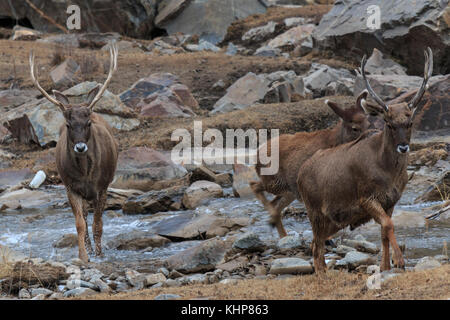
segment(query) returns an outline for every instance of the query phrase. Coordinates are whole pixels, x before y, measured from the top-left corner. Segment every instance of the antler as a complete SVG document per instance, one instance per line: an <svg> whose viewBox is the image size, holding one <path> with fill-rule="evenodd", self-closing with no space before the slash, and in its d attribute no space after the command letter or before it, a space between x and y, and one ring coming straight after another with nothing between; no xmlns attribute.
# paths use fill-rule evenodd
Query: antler
<svg viewBox="0 0 450 320"><path fill-rule="evenodd" d="M427 83L433 72L433 55L432 51L430 47L429 46L425 52L424 50L425 57L424 78L421 86L415 96L408 105L410 109L414 109L418 106L417 105L421 100L427 88Z"/></svg>
<svg viewBox="0 0 450 320"><path fill-rule="evenodd" d="M110 45L110 51L111 59L109 73L107 79L89 106L90 109L92 110L96 103L100 100L104 93L117 67L117 62L118 50L115 42L111 42Z"/></svg>
<svg viewBox="0 0 450 320"><path fill-rule="evenodd" d="M365 66L367 62L367 57L368 56L364 55L361 65L361 73L365 82L366 87L368 91L375 101L387 112L389 108L388 107L384 101L377 95L371 87L366 77L365 70Z"/></svg>
<svg viewBox="0 0 450 320"><path fill-rule="evenodd" d="M36 86L39 91L43 94L45 98L51 102L56 105L64 112L66 111L66 110L63 104L57 100L51 97L40 85L36 78L34 73L35 65L34 60L35 58L33 50L31 50L29 58L30 68L31 77L35 86Z"/></svg>

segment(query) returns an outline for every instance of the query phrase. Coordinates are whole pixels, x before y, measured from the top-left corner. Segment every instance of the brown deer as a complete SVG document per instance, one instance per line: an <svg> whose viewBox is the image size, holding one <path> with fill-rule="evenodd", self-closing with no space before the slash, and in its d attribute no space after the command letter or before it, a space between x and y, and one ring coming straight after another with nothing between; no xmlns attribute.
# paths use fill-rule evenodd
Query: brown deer
<svg viewBox="0 0 450 320"><path fill-rule="evenodd" d="M92 203L94 210L94 218L92 227L95 244L95 254L98 256L102 255L101 240L103 230L102 215L106 200L108 187L114 177L118 156L118 144L113 135L111 128L101 116L93 112L93 108L103 95L117 67L117 58L118 52L115 44L111 44L110 50L111 62L108 76L103 86L98 85L89 92L86 101L80 104L71 104L65 95L55 90L53 91L55 98L51 97L40 85L36 79L34 72L34 53L30 52L30 61L31 77L38 90L51 102L60 108L66 121L60 128L60 136L56 149L56 163L59 174L66 189L69 202L72 208L75 219L78 238L79 258L85 262L89 261L86 246L91 254L92 248L87 226L88 202Z"/></svg>
<svg viewBox="0 0 450 320"><path fill-rule="evenodd" d="M373 219L381 226L382 253L381 266L382 271L390 269L389 245L393 248L394 265L404 269L404 259L395 238L393 223L391 219L394 207L400 198L408 180L406 168L414 113L423 96L433 69L433 53L429 47L425 53L425 69L423 83L413 99L408 103L401 103L388 106L372 89L365 74L366 55L362 61L361 72L368 91L374 99L381 107L385 124L384 129L380 131L370 130L355 141L325 150L319 150L303 164L298 173L298 184L299 192L305 204L314 235L312 244L315 272L326 270L324 255L324 240L338 231L348 226L353 229Z"/></svg>
<svg viewBox="0 0 450 320"><path fill-rule="evenodd" d="M299 132L295 134L285 134L279 136L279 169L277 173L273 175L265 175L261 174L262 165L258 156L258 161L255 169L261 181L251 181L250 185L255 195L263 204L265 208L270 214L270 223L277 228L280 238L285 237L287 234L282 223L282 217L281 213L283 209L296 199L300 200L298 192L297 181L297 173L303 163L314 154L317 150L329 148L357 139L361 134L369 128L370 124L363 106L366 102L368 91L364 90L358 97L355 106L347 109L343 109L333 102L326 100L325 103L342 119L332 128L311 132ZM264 194L264 190L277 196L271 201L268 201ZM269 141L259 149L267 147L267 151L270 155L271 142Z"/></svg>

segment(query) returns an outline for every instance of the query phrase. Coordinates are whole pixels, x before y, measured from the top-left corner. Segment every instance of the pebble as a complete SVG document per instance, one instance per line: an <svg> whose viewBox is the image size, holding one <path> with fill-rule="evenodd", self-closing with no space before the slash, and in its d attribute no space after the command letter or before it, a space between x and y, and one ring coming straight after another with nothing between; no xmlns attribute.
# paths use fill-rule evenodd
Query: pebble
<svg viewBox="0 0 450 320"><path fill-rule="evenodd" d="M31 296L28 290L23 288L21 289L20 290L18 296L19 299L30 299L31 297Z"/></svg>
<svg viewBox="0 0 450 320"><path fill-rule="evenodd" d="M41 294L37 295L30 300L43 300L45 299L45 295L44 294Z"/></svg>
<svg viewBox="0 0 450 320"><path fill-rule="evenodd" d="M66 298L69 297L81 297L93 295L98 293L97 292L89 288L85 288L81 287L80 288L76 288L71 290L66 291L63 296Z"/></svg>
<svg viewBox="0 0 450 320"><path fill-rule="evenodd" d="M313 267L310 262L300 258L282 258L272 261L270 272L272 274L298 274L313 273Z"/></svg>
<svg viewBox="0 0 450 320"><path fill-rule="evenodd" d="M181 297L181 296L174 294L161 294L157 296L153 299L156 300L173 300L180 299Z"/></svg>
<svg viewBox="0 0 450 320"><path fill-rule="evenodd" d="M48 299L53 300L59 300L64 298L64 297L63 293L59 292L57 292L53 293L52 295L50 295Z"/></svg>
<svg viewBox="0 0 450 320"><path fill-rule="evenodd" d="M48 289L42 288L34 288L32 289L31 290L31 296L34 297L35 297L42 294L43 295L46 297L47 296L49 296L54 292Z"/></svg>

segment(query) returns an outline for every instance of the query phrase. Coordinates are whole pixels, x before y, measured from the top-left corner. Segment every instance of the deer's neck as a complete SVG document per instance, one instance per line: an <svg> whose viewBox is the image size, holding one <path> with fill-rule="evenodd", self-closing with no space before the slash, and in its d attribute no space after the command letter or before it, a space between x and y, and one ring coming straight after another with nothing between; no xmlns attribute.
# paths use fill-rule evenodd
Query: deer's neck
<svg viewBox="0 0 450 320"><path fill-rule="evenodd" d="M402 171L406 170L407 158L407 154L401 154L396 151L397 147L394 141L392 131L389 127L385 126L385 128L383 131L382 139L379 157L381 164L386 171L392 171L393 175L399 175L403 173Z"/></svg>
<svg viewBox="0 0 450 320"><path fill-rule="evenodd" d="M91 150L88 151L87 154L83 155L77 155L73 149L70 149L69 144L67 144L67 149L68 147L67 153L69 154L70 160L72 164L71 168L72 167L76 173L77 176L81 178L82 177L88 177L90 174L92 167ZM90 144L88 144L88 148L91 148Z"/></svg>

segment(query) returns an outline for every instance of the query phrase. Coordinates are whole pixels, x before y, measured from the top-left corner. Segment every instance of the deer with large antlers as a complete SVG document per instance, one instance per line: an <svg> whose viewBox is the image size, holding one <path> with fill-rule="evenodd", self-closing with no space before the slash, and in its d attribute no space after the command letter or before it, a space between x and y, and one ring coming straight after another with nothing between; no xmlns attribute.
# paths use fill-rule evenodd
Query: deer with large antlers
<svg viewBox="0 0 450 320"><path fill-rule="evenodd" d="M278 137L279 149L279 169L277 173L272 175L265 175L261 174L261 169L265 166L258 160L255 169L261 181L251 181L250 185L255 195L262 203L270 215L270 224L276 227L280 238L284 238L287 234L282 223L282 210L296 199L302 200L299 197L297 183L297 173L303 163L313 155L317 150L330 148L356 139L365 131L369 128L370 124L367 118L366 111L363 106L368 104L365 102L369 91L365 90L358 96L355 106L345 109L333 102L326 100L325 102L341 120L332 128L311 132L299 132L295 134L285 134ZM275 197L271 202L265 197L264 192L274 193ZM267 153L271 152L270 148L272 144L269 141L265 146L261 146L260 150L267 148Z"/></svg>
<svg viewBox="0 0 450 320"><path fill-rule="evenodd" d="M394 226L391 218L395 205L399 200L408 181L407 168L407 155L410 149L409 145L411 137L413 117L418 105L424 94L433 70L433 59L432 52L429 47L425 53L425 67L423 83L415 96L409 103L388 105L373 91L366 77L365 71L366 55L362 61L361 72L368 91L381 108L385 125L382 131L368 131L357 140L331 149L317 151L300 169L298 175L298 189L305 204L314 235L312 244L315 272L326 270L324 255L324 240L338 231L348 226L353 229L372 220L381 225L382 255L381 270L390 270L390 260L389 249L391 244L393 251L394 265L403 269L405 264L394 234Z"/></svg>
<svg viewBox="0 0 450 320"><path fill-rule="evenodd" d="M78 238L79 258L85 262L89 261L86 246L90 253L93 252L87 226L88 204L92 203L94 210L94 218L92 228L95 244L95 254L98 256L102 255L101 239L103 230L102 215L106 200L108 187L114 177L118 156L118 144L113 135L111 128L101 116L93 111L94 106L102 97L117 67L118 50L115 44L110 44L111 62L108 77L102 86L98 85L89 92L86 101L80 104L71 104L66 96L60 92L53 90L54 98L49 95L40 85L35 76L34 52L30 52L30 61L31 77L35 85L47 100L59 107L66 121L60 128L60 136L56 149L56 163L59 174L66 188L68 199L74 214Z"/></svg>

